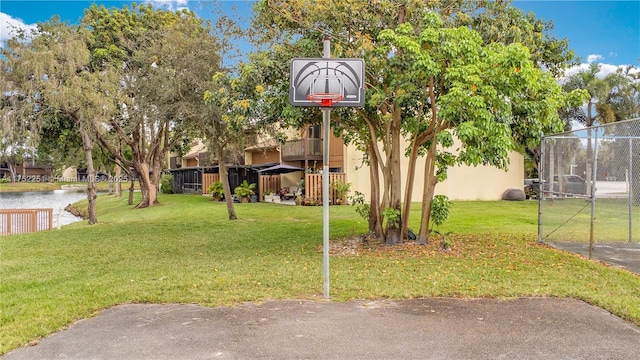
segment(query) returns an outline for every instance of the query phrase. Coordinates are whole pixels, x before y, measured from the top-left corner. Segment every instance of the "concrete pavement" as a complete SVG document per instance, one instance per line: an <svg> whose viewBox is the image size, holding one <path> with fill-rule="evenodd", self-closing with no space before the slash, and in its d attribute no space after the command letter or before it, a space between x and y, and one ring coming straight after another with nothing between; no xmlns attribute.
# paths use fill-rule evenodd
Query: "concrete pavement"
<svg viewBox="0 0 640 360"><path fill-rule="evenodd" d="M624 359L640 358L640 328L602 310L578 300L550 298L525 298L507 301L488 299L425 298L427 299L336 302L328 301L270 301L260 304L249 303L231 307L206 308L194 305L121 305L104 311L94 318L82 320L40 341L37 345L18 349L3 356L1 360L34 359L360 359Z"/></svg>
<svg viewBox="0 0 640 360"><path fill-rule="evenodd" d="M640 243L596 243L593 248L592 255L593 259L602 261L614 267L618 267L635 273L640 275ZM553 242L548 245L580 255L588 258L589 254L589 243L562 242Z"/></svg>

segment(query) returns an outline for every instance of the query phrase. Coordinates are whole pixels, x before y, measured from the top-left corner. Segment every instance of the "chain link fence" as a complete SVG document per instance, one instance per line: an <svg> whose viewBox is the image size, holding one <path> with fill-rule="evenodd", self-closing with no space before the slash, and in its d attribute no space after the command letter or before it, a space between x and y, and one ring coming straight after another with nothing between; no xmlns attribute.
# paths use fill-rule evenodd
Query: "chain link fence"
<svg viewBox="0 0 640 360"><path fill-rule="evenodd" d="M640 156L640 118L543 137L541 141L541 155L539 173L539 241L597 258L597 251L614 251L618 257L629 257L625 260L640 262Z"/></svg>

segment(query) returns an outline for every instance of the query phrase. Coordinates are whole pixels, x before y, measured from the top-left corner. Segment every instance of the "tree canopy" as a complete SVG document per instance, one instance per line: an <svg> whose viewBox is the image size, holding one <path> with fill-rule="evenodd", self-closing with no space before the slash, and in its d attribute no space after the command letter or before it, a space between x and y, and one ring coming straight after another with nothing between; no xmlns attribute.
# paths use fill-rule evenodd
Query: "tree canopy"
<svg viewBox="0 0 640 360"><path fill-rule="evenodd" d="M54 19L49 22L39 25L36 32L29 34L23 32L8 42L7 47L3 49L2 73L5 94L12 99L2 111L20 115L13 119L18 122L28 121L31 134L36 137L43 125L49 120L65 118L73 122L81 138L88 174L88 215L90 225L98 222L95 207L96 190L92 151L94 146L93 127L94 122L106 120L115 108L113 97L107 94L114 94L117 83L110 72L98 72L90 66L90 53L86 45L91 37L87 29L79 26L69 26Z"/></svg>
<svg viewBox="0 0 640 360"><path fill-rule="evenodd" d="M54 19L39 26L39 30L31 34L23 33L11 40L3 51L3 86L9 99L2 108L11 114L26 114L37 117L40 121L33 122L31 130L37 134L40 127L54 125L53 120L45 123L44 119L70 119L76 126L59 128L61 135L63 130L76 129L82 140L90 181L95 179L92 150L96 141L127 170L132 167L138 174L143 197L137 207L145 207L157 203L157 193L166 155L171 148L192 132L202 114L198 110L203 102L203 95L212 76L220 67L218 52L221 46L210 25L197 18L193 12L184 10L179 12L156 10L150 6L134 4L132 8L108 9L94 5L87 9L79 25L68 25ZM95 186L89 181L90 197L95 198Z"/></svg>
<svg viewBox="0 0 640 360"><path fill-rule="evenodd" d="M208 116L203 118L201 134L208 142L210 150L218 161L220 180L223 186L224 194L230 220L236 220L237 216L234 208L228 176L226 160L227 151L242 150L248 138L255 134L255 118L258 100L264 91L263 87L259 85L251 87L253 81L247 80L252 77L251 68L247 66L241 66L239 76L235 77L223 72L218 72L212 77L211 90L207 90L204 94L203 101L210 106L207 110Z"/></svg>
<svg viewBox="0 0 640 360"><path fill-rule="evenodd" d="M446 168L457 163L505 167L509 150L537 140L542 130L560 129L561 124L556 110L569 100L556 83L552 75L561 71L573 57L565 40L559 40L547 34L550 27L530 14L524 15L505 1L387 1L359 2L341 0L318 2L289 2L266 0L259 2L254 26L264 30L263 41L273 46L258 57L255 65L263 68L263 80L269 84L268 101L272 103L272 119L297 124L317 121L317 116L304 109L292 108L282 100L287 82L284 59L296 57L319 57L321 39L327 36L332 39L334 57L364 57L366 65L367 101L362 109L336 111L332 124L347 141L354 143L366 154L370 170L370 231L382 236L390 244L401 242L405 235L418 155L425 155L425 184L419 241L427 241L431 199L436 183L446 178ZM453 142L452 134L463 143L457 154L446 150ZM409 170L400 169L401 155L410 158ZM401 173L407 173L404 200L401 193Z"/></svg>
<svg viewBox="0 0 640 360"><path fill-rule="evenodd" d="M93 5L85 14L83 22L92 32L92 41L89 46L93 66L114 71L121 85L114 94L117 98L117 109L104 124L96 125L94 129L101 143L123 165L135 169L139 176L143 199L136 207L147 207L157 203L157 192L167 153L192 132L202 114L200 110L203 95L207 88L206 83L219 68L220 64L218 53L220 46L217 37L212 33L210 25L197 18L194 13L186 10L177 12L157 10L145 5L136 6L131 10L127 8L110 10ZM117 144L125 144L131 149L132 157L126 158Z"/></svg>

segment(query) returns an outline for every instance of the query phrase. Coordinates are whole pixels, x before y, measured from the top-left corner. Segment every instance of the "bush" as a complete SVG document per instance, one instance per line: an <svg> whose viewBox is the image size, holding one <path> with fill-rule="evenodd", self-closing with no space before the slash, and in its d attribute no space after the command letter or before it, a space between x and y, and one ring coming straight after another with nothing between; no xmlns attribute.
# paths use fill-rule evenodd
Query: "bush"
<svg viewBox="0 0 640 360"><path fill-rule="evenodd" d="M218 181L212 183L209 187L209 194L211 194L213 199L222 199L224 196L224 191L222 182Z"/></svg>
<svg viewBox="0 0 640 360"><path fill-rule="evenodd" d="M340 200L346 200L346 197L350 190L351 184L352 183L347 183L340 180L337 180L331 183L331 187L337 192L337 199Z"/></svg>
<svg viewBox="0 0 640 360"><path fill-rule="evenodd" d="M384 220L389 227L395 228L399 226L400 222L400 217L401 213L400 210L389 207L387 207L382 211L382 215Z"/></svg>
<svg viewBox="0 0 640 360"><path fill-rule="evenodd" d="M441 225L449 219L450 208L453 204L448 198L447 196L441 195L437 195L432 198L430 220L431 218L432 227L436 227Z"/></svg>
<svg viewBox="0 0 640 360"><path fill-rule="evenodd" d="M362 217L363 219L368 220L370 212L370 205L365 202L365 198L364 194L356 190L354 195L350 197L350 201L351 205L355 207L356 213Z"/></svg>
<svg viewBox="0 0 640 360"><path fill-rule="evenodd" d="M234 189L234 193L236 196L243 197L248 197L254 194L253 188L257 187L255 183L248 184L247 180L245 180L241 183L242 184Z"/></svg>
<svg viewBox="0 0 640 360"><path fill-rule="evenodd" d="M161 193L166 194L172 194L173 192L173 175L169 174L164 174L161 176L160 185Z"/></svg>

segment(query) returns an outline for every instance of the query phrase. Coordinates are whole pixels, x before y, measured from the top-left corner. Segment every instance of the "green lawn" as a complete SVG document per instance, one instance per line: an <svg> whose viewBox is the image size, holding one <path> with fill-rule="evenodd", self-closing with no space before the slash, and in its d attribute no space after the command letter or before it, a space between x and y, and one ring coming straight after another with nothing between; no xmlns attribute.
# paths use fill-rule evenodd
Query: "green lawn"
<svg viewBox="0 0 640 360"><path fill-rule="evenodd" d="M99 225L91 226L78 222L50 232L0 237L0 355L63 328L76 320L94 315L102 309L124 303L196 303L208 306L228 305L240 302L298 298L313 299L322 297L322 207L297 207L274 204L236 204L239 221L227 221L225 204L210 201L207 197L188 195L160 195L161 205L150 209L135 210L126 205L126 197L100 196L98 202ZM571 297L584 300L640 325L640 277L629 272L613 268L544 246L536 243L537 202L454 202L449 222L440 229L453 245L451 252L440 251L436 245L418 246L407 244L396 247L364 246L355 255L337 254L331 257L331 296L336 302L357 298L400 298L440 296L509 298L523 296ZM367 225L350 206L333 206L331 210L331 235L334 244L348 244L344 239L366 232ZM419 207L416 203L414 216L417 222Z"/></svg>

